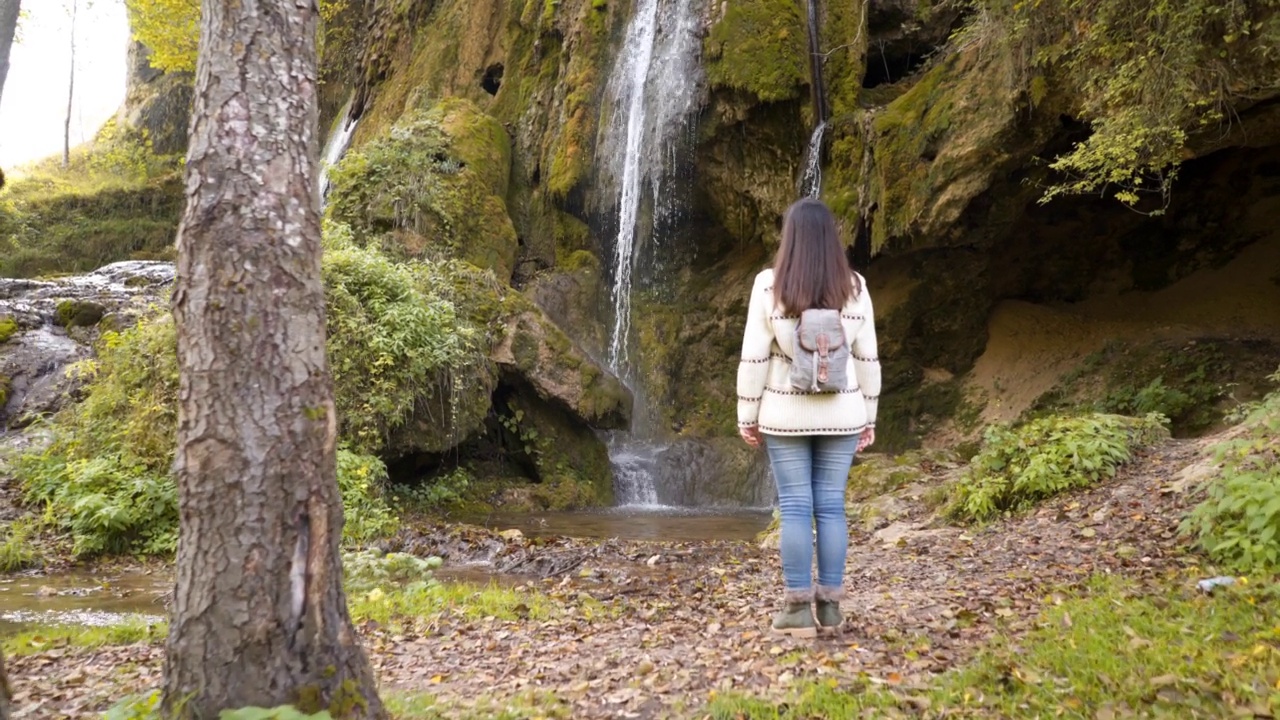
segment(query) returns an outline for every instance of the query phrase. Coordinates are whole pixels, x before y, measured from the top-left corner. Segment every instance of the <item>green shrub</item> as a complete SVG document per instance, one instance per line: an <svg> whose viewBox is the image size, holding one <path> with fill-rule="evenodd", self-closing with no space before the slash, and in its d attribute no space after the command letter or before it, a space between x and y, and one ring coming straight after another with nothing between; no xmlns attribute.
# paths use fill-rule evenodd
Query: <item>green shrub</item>
<svg viewBox="0 0 1280 720"><path fill-rule="evenodd" d="M453 372L484 356L476 347L474 330L458 316L453 304L436 290L449 287L432 264L396 263L377 251L335 242L336 247L325 254L324 271L328 307L327 332L330 361L335 378L335 395L342 422L342 434L354 448L368 453L383 450L390 432L411 418L417 409L447 389Z"/></svg>
<svg viewBox="0 0 1280 720"><path fill-rule="evenodd" d="M20 457L18 469L28 500L46 506L51 521L72 535L76 554L171 552L176 542L177 494L170 472L176 440L178 372L174 323L167 313L159 313L122 332L106 332L100 337L97 357L74 367L86 380L84 401L63 410L51 422L54 440L44 452ZM354 247L345 228L334 228L323 270L328 288L328 349L335 376L335 396L340 413L343 445L338 454L339 482L346 510L345 540L358 545L393 532L397 523L382 494L387 478L386 467L373 453L383 450L387 434L450 385L449 373L479 354L471 350L474 333L456 316L452 304L429 289L433 287L452 288L451 282L433 279L434 265L395 263L375 251Z"/></svg>
<svg viewBox="0 0 1280 720"><path fill-rule="evenodd" d="M1222 464L1220 475L1207 487L1207 498L1191 512L1182 525L1182 532L1196 535L1198 545L1216 561L1241 572L1272 572L1280 570L1280 391L1274 391L1260 402L1253 404L1245 422L1245 430L1240 436L1214 445L1215 459ZM1280 383L1280 371L1270 377L1273 382Z"/></svg>
<svg viewBox="0 0 1280 720"><path fill-rule="evenodd" d="M73 367L87 382L83 401L62 411L51 422L54 440L44 452L20 456L17 469L28 500L45 505L51 522L71 533L77 555L132 552L166 553L176 545L177 492L169 472L175 444L178 374L174 325L166 314L120 333L105 332L98 343L98 357Z"/></svg>
<svg viewBox="0 0 1280 720"><path fill-rule="evenodd" d="M37 565L39 561L39 554L31 542L36 530L36 524L29 518L20 518L6 525L3 530L4 541L0 541L0 573L6 573L13 572Z"/></svg>
<svg viewBox="0 0 1280 720"><path fill-rule="evenodd" d="M384 492L388 479L386 467L381 460L374 456L358 454L340 447L337 453L337 476L344 509L344 539L349 543L359 545L393 534L398 528L398 520L386 502Z"/></svg>
<svg viewBox="0 0 1280 720"><path fill-rule="evenodd" d="M436 509L460 503L466 498L468 489L475 485L475 477L464 467L458 467L437 477L412 485L394 485L392 491L398 504L403 503L410 506L425 509Z"/></svg>
<svg viewBox="0 0 1280 720"><path fill-rule="evenodd" d="M1069 490L1088 486L1113 475L1119 466L1129 460L1134 449L1150 444L1167 435L1164 418L1155 414L1140 418L1101 414L1039 418L1017 428L994 426L986 431L982 450L976 455L956 486L948 513L961 520L986 521L1006 512L1022 510L1044 499Z"/></svg>
<svg viewBox="0 0 1280 720"><path fill-rule="evenodd" d="M351 595L359 595L378 589L398 588L406 591L418 584L427 585L436 583L431 571L443 565L439 557L421 558L405 553L382 553L372 550L356 552L345 553L343 557L345 588Z"/></svg>

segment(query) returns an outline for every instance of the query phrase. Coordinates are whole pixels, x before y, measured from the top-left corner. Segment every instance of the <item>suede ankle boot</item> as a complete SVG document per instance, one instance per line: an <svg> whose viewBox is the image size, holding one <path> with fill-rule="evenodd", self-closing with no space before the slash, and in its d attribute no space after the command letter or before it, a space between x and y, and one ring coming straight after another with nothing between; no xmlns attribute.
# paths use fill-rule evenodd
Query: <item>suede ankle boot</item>
<svg viewBox="0 0 1280 720"><path fill-rule="evenodd" d="M840 609L840 601L844 595L841 587L834 587L818 586L816 593L816 619L820 630L824 633L833 633L838 631L843 623L843 616Z"/></svg>
<svg viewBox="0 0 1280 720"><path fill-rule="evenodd" d="M810 590L789 590L784 593L784 608L776 614L772 623L772 632L776 634L802 638L812 638L817 636L817 629L811 606L814 591Z"/></svg>

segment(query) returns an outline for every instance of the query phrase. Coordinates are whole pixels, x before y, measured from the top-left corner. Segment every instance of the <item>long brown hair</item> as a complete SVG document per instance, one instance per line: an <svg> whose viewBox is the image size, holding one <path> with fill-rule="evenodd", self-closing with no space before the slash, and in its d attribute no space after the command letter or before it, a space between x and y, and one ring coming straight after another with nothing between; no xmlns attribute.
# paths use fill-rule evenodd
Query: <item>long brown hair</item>
<svg viewBox="0 0 1280 720"><path fill-rule="evenodd" d="M841 309L851 297L855 297L862 291L858 279L852 272L840 242L834 216L823 202L807 197L792 204L785 215L780 246L776 256L774 268L774 302L792 314L815 308Z"/></svg>

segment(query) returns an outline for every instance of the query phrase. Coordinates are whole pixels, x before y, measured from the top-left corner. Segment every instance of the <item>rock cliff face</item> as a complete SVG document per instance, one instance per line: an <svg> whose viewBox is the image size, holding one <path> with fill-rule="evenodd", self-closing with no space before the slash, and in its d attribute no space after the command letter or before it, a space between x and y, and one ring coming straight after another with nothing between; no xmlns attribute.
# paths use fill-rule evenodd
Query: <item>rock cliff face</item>
<svg viewBox="0 0 1280 720"><path fill-rule="evenodd" d="M678 243L660 248L662 283L633 302L642 384L665 432L693 439L733 434L733 375L749 278L769 261L782 212L795 197L803 153L820 106L827 119L821 196L839 214L855 265L867 274L876 305L886 374L882 447L917 445L945 417L994 400L970 393L973 364L987 350L992 311L1009 299L1069 308L1157 291L1220 266L1249 248L1276 242L1276 231L1258 219L1276 209L1280 160L1280 11L1271 2L1237 6L1190 0L1180 14L1134 0L1104 0L1085 18L1069 3L944 2L892 0L816 1L824 97L814 103L804 4L787 0L708 0L703 9L702 56L707 78L691 158L695 172ZM602 427L624 425L630 400L592 359L602 357L612 238L599 232L592 213L603 204L594 168L603 87L632 6L621 0L439 0L430 3L368 0L353 4L326 33L324 122L328 125L349 98L349 116L359 119L352 152L368 165L330 200L334 215L387 236L407 256L451 258L490 272L499 296L518 292L531 306L504 304L490 319L508 328L494 349L506 379L493 386L498 402L578 439L597 460L604 448L580 423ZM380 168L398 153L415 158L406 179L430 164L439 183L384 183ZM1044 196L1095 171L1115 178L1089 195ZM1280 332L1280 310L1261 308L1262 321L1237 334L1242 340ZM445 155L412 156L415 142L438 130L449 139Z"/></svg>

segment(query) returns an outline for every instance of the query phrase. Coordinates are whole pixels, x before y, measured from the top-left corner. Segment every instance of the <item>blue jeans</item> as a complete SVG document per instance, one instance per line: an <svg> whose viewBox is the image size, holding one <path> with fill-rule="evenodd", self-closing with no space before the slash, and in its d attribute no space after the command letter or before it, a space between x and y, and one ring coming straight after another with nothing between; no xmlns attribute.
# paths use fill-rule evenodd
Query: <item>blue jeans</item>
<svg viewBox="0 0 1280 720"><path fill-rule="evenodd" d="M780 550L786 590L808 591L812 586L812 568L814 552L813 526L816 519L818 584L825 587L842 588L848 542L848 530L845 509L845 491L852 461L856 452L859 435L778 436L765 434L764 439L777 487L780 512Z"/></svg>

